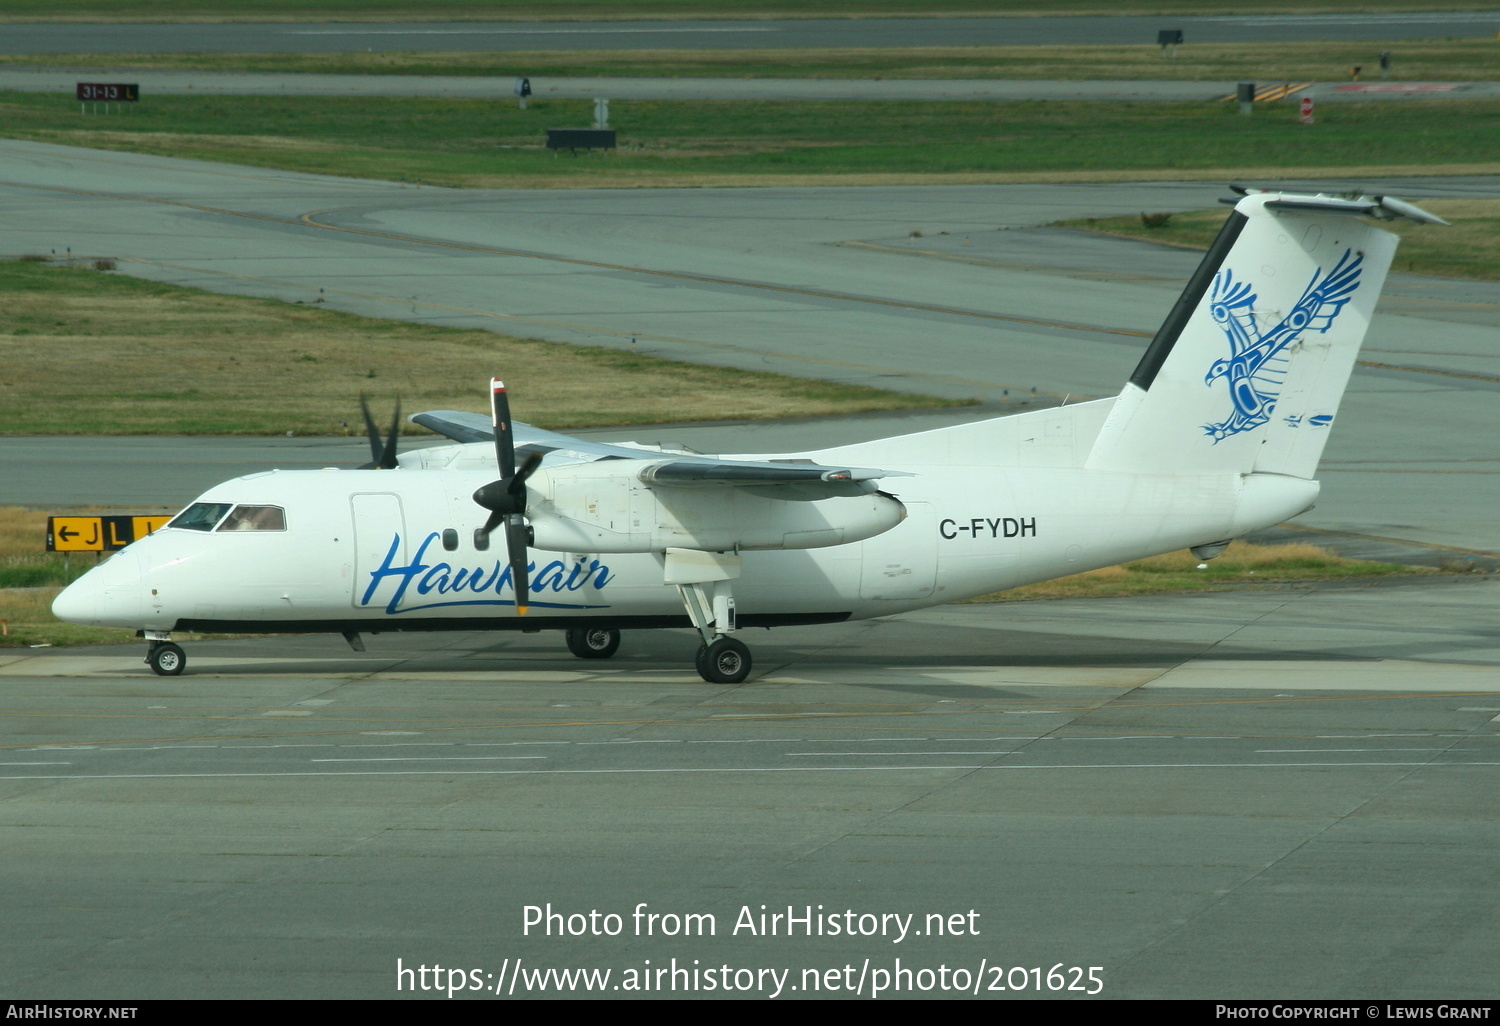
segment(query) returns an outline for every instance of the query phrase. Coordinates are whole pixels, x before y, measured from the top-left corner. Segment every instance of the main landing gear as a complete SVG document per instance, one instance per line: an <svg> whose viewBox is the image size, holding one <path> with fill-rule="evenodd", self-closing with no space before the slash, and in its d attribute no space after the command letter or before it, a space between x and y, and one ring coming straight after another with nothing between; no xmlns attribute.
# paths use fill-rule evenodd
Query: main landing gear
<svg viewBox="0 0 1500 1026"><path fill-rule="evenodd" d="M585 659L604 659L613 656L619 647L621 640L620 632L616 629L600 628L574 628L566 631L566 639L567 647L573 655Z"/></svg>
<svg viewBox="0 0 1500 1026"><path fill-rule="evenodd" d="M695 655L695 669L705 681L716 683L740 683L748 676L752 663L750 652L744 644L726 634L714 634L714 623L710 622L708 630L699 629L705 636ZM619 630L604 628L572 628L565 632L567 647L574 656L584 659L604 659L613 656L619 647L621 639Z"/></svg>
<svg viewBox="0 0 1500 1026"><path fill-rule="evenodd" d="M735 684L744 681L749 674L752 664L750 652L742 642L723 634L711 641L700 645L695 658L695 666L701 678L708 682Z"/></svg>
<svg viewBox="0 0 1500 1026"><path fill-rule="evenodd" d="M695 657L695 667L701 678L710 683L739 684L747 678L753 666L749 648L729 635L735 630L734 600L728 579L707 582L678 584L677 588L690 618L704 640Z"/></svg>

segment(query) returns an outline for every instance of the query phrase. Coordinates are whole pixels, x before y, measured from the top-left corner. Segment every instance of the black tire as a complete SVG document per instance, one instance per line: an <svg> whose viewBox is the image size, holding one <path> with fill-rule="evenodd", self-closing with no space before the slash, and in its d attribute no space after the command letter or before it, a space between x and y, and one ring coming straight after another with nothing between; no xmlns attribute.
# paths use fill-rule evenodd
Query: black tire
<svg viewBox="0 0 1500 1026"><path fill-rule="evenodd" d="M155 674L165 676L174 676L182 673L187 663L183 649L174 643L164 642L152 646L148 651L146 661Z"/></svg>
<svg viewBox="0 0 1500 1026"><path fill-rule="evenodd" d="M752 660L748 648L738 640L725 636L717 639L711 644L700 646L695 662L699 676L707 682L725 684L737 684L743 682L751 672Z"/></svg>
<svg viewBox="0 0 1500 1026"><path fill-rule="evenodd" d="M584 659L604 659L613 656L620 646L621 636L619 630L602 628L573 628L566 631L566 642L571 654Z"/></svg>

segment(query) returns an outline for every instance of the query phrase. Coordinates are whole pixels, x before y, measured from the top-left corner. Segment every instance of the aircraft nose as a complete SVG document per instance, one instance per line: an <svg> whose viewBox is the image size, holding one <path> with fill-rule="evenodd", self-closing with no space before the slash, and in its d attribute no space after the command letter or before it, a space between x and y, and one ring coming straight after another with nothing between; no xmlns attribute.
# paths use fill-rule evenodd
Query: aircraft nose
<svg viewBox="0 0 1500 1026"><path fill-rule="evenodd" d="M100 600L99 589L84 576L65 588L54 600L51 607L52 613L57 619L72 623L89 625L95 621L99 614Z"/></svg>
<svg viewBox="0 0 1500 1026"><path fill-rule="evenodd" d="M146 612L145 589L141 563L136 553L127 549L116 554L65 588L53 601L52 612L60 620L85 625L140 628L143 624Z"/></svg>

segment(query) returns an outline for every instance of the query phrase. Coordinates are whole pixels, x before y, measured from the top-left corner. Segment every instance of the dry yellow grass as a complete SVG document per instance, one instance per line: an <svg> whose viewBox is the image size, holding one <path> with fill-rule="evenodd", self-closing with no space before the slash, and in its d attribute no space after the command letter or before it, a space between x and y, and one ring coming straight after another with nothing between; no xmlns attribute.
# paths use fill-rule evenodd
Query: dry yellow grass
<svg viewBox="0 0 1500 1026"><path fill-rule="evenodd" d="M21 647L38 644L79 644L100 641L128 640L129 635L123 632L63 624L51 615L50 606L60 587L32 587L16 588L0 586L0 647ZM43 570L51 580L63 573L63 556L45 553L45 531L48 512L20 507L0 507L0 577ZM71 560L71 576L75 576L96 563L93 554L75 554Z"/></svg>
<svg viewBox="0 0 1500 1026"><path fill-rule="evenodd" d="M21 507L0 507L0 556L26 554L42 551L47 512Z"/></svg>
<svg viewBox="0 0 1500 1026"><path fill-rule="evenodd" d="M1292 543L1276 545L1260 545L1236 540L1221 554L1209 562L1209 566L1220 571L1233 571L1306 566L1353 565L1359 562L1340 557L1329 549L1307 543ZM1180 550L1125 564L1132 570L1157 573L1195 570L1202 561L1186 550Z"/></svg>
<svg viewBox="0 0 1500 1026"><path fill-rule="evenodd" d="M51 616L50 605L60 588L39 589L0 589L0 646L13 646L34 643L30 638L41 628L62 627L61 623Z"/></svg>
<svg viewBox="0 0 1500 1026"><path fill-rule="evenodd" d="M974 601L1015 601L1078 597L1102 597L1213 590L1246 585L1294 583L1437 573L1433 569L1348 559L1322 547L1304 543L1265 546L1235 540L1226 551L1199 569L1201 561L1185 550L1033 584L986 596Z"/></svg>
<svg viewBox="0 0 1500 1026"><path fill-rule="evenodd" d="M177 511L158 508L127 509L119 507L78 507L60 511L18 506L0 506L0 559L44 553L47 519L54 515L87 515L106 512L113 514L130 513L139 515L173 513ZM84 554L86 561L93 562L92 554Z"/></svg>
<svg viewBox="0 0 1500 1026"><path fill-rule="evenodd" d="M1418 201L1421 207L1451 222L1448 226L1422 224L1407 220L1387 221L1381 226L1403 237L1392 268L1422 274L1492 280L1500 277L1500 199L1439 199ZM1173 214L1167 226L1151 229L1144 228L1138 216L1066 222L1069 226L1177 245L1206 248L1226 219L1227 208Z"/></svg>
<svg viewBox="0 0 1500 1026"><path fill-rule="evenodd" d="M79 576L98 562L98 554L91 552L55 553L46 551L46 530L48 516L65 512L69 515L106 512L96 508L48 511L18 507L0 507L0 589L33 588L65 584ZM171 514L176 510L154 509L110 509L110 513Z"/></svg>
<svg viewBox="0 0 1500 1026"><path fill-rule="evenodd" d="M308 305L216 295L79 270L23 263L0 265L0 289L8 314L0 329L0 433L334 434L361 431L357 397L368 392L376 409L389 409L399 395L406 412L437 408L484 410L490 373L507 378L517 418L549 427L805 416L953 403L859 387L674 362L628 351L572 347L477 330L456 330L352 316Z"/></svg>

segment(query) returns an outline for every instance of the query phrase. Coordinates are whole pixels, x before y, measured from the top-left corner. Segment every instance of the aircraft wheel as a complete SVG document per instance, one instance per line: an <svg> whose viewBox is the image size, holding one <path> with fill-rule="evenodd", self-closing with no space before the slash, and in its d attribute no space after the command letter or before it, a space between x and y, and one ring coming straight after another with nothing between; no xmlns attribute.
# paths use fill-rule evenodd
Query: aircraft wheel
<svg viewBox="0 0 1500 1026"><path fill-rule="evenodd" d="M613 656L618 649L621 641L620 633L617 629L594 628L575 628L566 630L566 643L571 653L580 658L587 659L604 659Z"/></svg>
<svg viewBox="0 0 1500 1026"><path fill-rule="evenodd" d="M696 668L702 679L711 683L736 684L743 682L749 675L752 664L750 652L744 644L728 636L721 636L711 644L700 646L696 659Z"/></svg>
<svg viewBox="0 0 1500 1026"><path fill-rule="evenodd" d="M182 674L187 661L183 649L174 643L165 642L151 646L147 654L146 661L156 675L171 676Z"/></svg>

